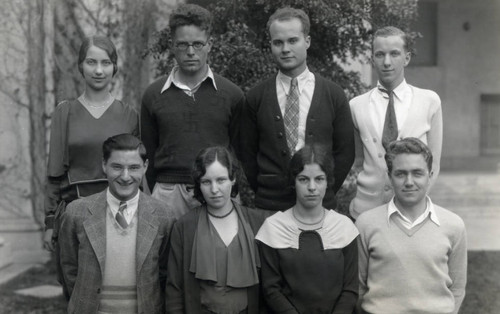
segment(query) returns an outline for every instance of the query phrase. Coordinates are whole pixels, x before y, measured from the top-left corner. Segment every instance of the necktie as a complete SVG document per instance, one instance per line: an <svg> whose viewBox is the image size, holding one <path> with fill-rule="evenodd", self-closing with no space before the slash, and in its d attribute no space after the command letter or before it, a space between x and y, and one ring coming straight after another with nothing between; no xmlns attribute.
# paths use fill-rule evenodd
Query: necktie
<svg viewBox="0 0 500 314"><path fill-rule="evenodd" d="M297 144L298 140L299 109L299 102L298 85L297 78L293 78L291 82L290 89L289 94L288 92L286 107L285 106L284 122L286 134L287 145L292 156L295 151L295 148Z"/></svg>
<svg viewBox="0 0 500 314"><path fill-rule="evenodd" d="M387 107L383 130L382 137L382 142L383 146L387 151L389 143L397 139L398 133L398 129L395 111L394 106L394 92L379 87L380 91L388 95L389 99L388 105Z"/></svg>
<svg viewBox="0 0 500 314"><path fill-rule="evenodd" d="M123 228L127 228L128 224L124 216L123 217L123 212L127 207L127 203L123 201L121 201L119 207L118 211L116 214L115 218L119 225Z"/></svg>

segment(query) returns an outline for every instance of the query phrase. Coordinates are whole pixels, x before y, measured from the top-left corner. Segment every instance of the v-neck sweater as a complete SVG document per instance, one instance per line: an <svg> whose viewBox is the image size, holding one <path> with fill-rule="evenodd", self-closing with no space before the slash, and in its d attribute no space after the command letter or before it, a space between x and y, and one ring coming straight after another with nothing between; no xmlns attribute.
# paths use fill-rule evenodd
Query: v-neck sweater
<svg viewBox="0 0 500 314"><path fill-rule="evenodd" d="M436 213L440 221L440 225L435 224L429 217L420 224L411 229L407 229L395 220L393 215L388 222L387 215L387 204L361 214L356 222L360 234L358 242L359 256L360 295L362 309L372 314L383 313L457 313L465 295L467 260L466 235L464 223L459 216L434 204Z"/></svg>

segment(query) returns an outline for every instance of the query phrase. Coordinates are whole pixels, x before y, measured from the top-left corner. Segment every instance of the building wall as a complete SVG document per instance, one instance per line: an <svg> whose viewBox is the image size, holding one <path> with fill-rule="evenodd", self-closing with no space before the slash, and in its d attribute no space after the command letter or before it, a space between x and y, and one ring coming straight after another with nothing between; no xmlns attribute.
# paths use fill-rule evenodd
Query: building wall
<svg viewBox="0 0 500 314"><path fill-rule="evenodd" d="M459 158L466 158L470 159L481 156L480 142L481 126L481 114L480 100L481 94L500 94L500 0L482 0L478 1L462 0L436 0L438 10L437 21L437 65L427 67L419 66L406 68L406 77L408 82L417 86L434 90L440 95L443 105L444 134L443 149L443 165L451 164Z"/></svg>

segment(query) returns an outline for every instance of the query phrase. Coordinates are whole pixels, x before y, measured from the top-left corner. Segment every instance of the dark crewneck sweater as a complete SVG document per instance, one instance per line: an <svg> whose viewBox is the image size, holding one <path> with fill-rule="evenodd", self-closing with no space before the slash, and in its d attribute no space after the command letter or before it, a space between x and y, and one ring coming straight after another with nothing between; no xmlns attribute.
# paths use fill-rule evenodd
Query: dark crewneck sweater
<svg viewBox="0 0 500 314"><path fill-rule="evenodd" d="M236 85L219 75L214 74L217 91L208 77L195 93L193 97L189 96L173 84L165 92L159 93L166 82L167 76L160 78L148 87L143 96L141 114L141 138L147 150L149 165L147 172L148 185L152 189L156 182L167 183L191 183L191 169L195 158L201 149L211 146L219 145L229 147L237 150L237 143L241 108L244 102L244 94Z"/></svg>

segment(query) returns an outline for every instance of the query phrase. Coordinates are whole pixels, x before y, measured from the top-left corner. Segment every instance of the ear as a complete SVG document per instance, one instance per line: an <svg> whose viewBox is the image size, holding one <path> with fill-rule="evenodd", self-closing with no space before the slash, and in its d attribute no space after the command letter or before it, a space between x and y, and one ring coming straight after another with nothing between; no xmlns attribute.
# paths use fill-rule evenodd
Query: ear
<svg viewBox="0 0 500 314"><path fill-rule="evenodd" d="M146 173L149 163L149 161L147 158L146 161L144 163L144 173Z"/></svg>
<svg viewBox="0 0 500 314"><path fill-rule="evenodd" d="M405 52L405 61L404 65L405 67L410 63L411 57L411 53L409 52Z"/></svg>
<svg viewBox="0 0 500 314"><path fill-rule="evenodd" d="M103 171L106 175L107 176L106 166L106 162L103 158L102 163L102 169Z"/></svg>
<svg viewBox="0 0 500 314"><path fill-rule="evenodd" d="M305 36L306 48L307 50L310 46L311 42L311 38L308 34L308 36Z"/></svg>
<svg viewBox="0 0 500 314"><path fill-rule="evenodd" d="M208 40L207 47L207 52L210 52L213 44L213 39L211 36Z"/></svg>

